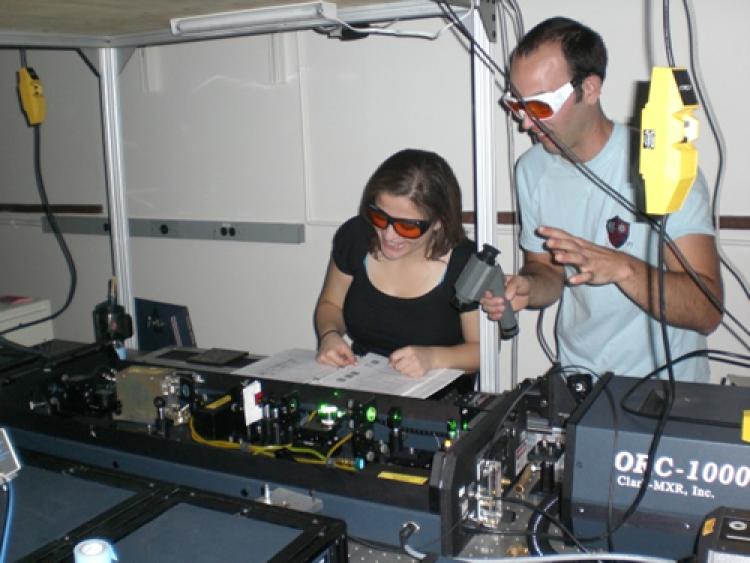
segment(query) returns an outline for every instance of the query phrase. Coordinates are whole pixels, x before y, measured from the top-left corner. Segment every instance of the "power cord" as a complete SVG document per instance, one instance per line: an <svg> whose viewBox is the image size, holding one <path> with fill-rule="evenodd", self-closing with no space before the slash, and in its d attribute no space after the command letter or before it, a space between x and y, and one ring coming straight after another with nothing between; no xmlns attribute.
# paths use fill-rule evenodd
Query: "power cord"
<svg viewBox="0 0 750 563"><path fill-rule="evenodd" d="M50 355L42 351L33 348L25 347L4 338L5 334L42 323L57 318L68 308L75 294L77 283L77 272L73 258L56 219L51 209L47 195L41 168L41 152L40 129L41 121L30 121L33 132L34 142L34 166L35 178L41 204L50 227L64 257L69 271L70 283L65 302L59 309L50 315L26 323L22 323L14 327L0 332L0 346L50 359ZM23 69L27 69L26 49L20 49L20 62ZM41 95L41 87L39 87L39 95Z"/></svg>
<svg viewBox="0 0 750 563"><path fill-rule="evenodd" d="M416 532L420 531L420 527L415 521L408 521L403 523L401 528L399 531L399 543L404 552L415 559L422 561L426 559L427 554L419 551L410 546L408 543L409 538Z"/></svg>
<svg viewBox="0 0 750 563"><path fill-rule="evenodd" d="M5 479L5 476L0 476L2 480L2 489L6 494L6 500L5 515L4 519L2 537L0 545L0 563L7 563L8 549L11 529L11 525L14 509L14 489L11 481Z"/></svg>

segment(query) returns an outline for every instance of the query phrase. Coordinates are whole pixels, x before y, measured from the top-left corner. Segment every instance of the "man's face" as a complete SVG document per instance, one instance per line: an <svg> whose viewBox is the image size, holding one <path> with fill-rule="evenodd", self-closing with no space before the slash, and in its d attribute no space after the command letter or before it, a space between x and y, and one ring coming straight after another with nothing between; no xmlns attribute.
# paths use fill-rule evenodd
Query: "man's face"
<svg viewBox="0 0 750 563"><path fill-rule="evenodd" d="M512 63L510 77L518 95L525 99L542 94L554 92L571 81L571 77L568 65L558 43L545 43L527 56L515 57ZM572 92L557 111L550 117L543 120L543 124L561 141L573 150L578 143L583 124L580 105L576 103L576 93ZM553 154L560 154L560 150L547 135L531 119L525 112L521 111L519 118L522 128L526 130L541 143L546 151Z"/></svg>

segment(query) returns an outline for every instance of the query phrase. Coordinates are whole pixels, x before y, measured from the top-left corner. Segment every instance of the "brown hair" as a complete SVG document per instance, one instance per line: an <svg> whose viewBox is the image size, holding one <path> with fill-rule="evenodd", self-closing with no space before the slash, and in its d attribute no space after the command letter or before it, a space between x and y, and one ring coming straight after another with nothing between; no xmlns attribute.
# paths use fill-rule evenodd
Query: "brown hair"
<svg viewBox="0 0 750 563"><path fill-rule="evenodd" d="M460 187L454 173L448 163L437 153L415 149L404 149L387 158L376 170L367 182L362 197L359 210L360 215L366 219L368 206L375 203L376 198L383 193L395 196L405 196L421 211L425 214L425 219L433 223L440 221L441 228L431 231L431 244L426 253L428 259L438 258L457 246L466 237L462 223L462 208ZM379 249L379 239L374 232L370 244L370 250L374 252Z"/></svg>

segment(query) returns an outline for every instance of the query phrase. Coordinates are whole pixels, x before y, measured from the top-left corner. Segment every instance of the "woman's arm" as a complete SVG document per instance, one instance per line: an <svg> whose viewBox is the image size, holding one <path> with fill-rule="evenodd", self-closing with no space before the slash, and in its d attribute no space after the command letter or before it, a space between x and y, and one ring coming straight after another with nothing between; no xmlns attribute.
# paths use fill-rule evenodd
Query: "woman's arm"
<svg viewBox="0 0 750 563"><path fill-rule="evenodd" d="M422 377L429 369L444 368L460 369L468 373L476 372L479 368L480 363L479 332L479 314L478 310L462 313L460 318L464 342L453 346L408 346L393 352L389 358L391 366L403 374L415 377Z"/></svg>
<svg viewBox="0 0 750 563"><path fill-rule="evenodd" d="M316 330L318 337L318 346L317 361L324 364L336 366L344 366L356 363L356 358L351 349L343 338L346 333L346 328L343 317L343 303L352 281L352 277L343 273L335 264L333 260L330 260L323 286L317 303L314 317Z"/></svg>

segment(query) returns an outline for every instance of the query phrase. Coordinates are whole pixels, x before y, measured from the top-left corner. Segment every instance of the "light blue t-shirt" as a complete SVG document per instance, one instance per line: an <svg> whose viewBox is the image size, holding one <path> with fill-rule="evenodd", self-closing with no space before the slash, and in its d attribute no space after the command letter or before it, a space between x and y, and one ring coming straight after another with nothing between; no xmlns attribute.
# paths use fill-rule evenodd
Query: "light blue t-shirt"
<svg viewBox="0 0 750 563"><path fill-rule="evenodd" d="M524 250L536 253L546 252L543 239L534 232L541 225L559 228L599 245L620 250L655 265L658 259L657 249L658 233L588 179L565 158L547 153L539 143L522 155L517 166L517 185L522 227L520 243ZM556 329L559 358L562 366L583 366L599 373L610 371L620 375L643 376L665 363L660 324L638 307L614 284L599 286L585 285L564 287L559 308ZM616 124L604 149L586 165L618 193L633 204L642 198L642 191L630 178L639 178L637 168L631 165L630 151L637 151L630 129L621 124ZM667 231L674 241L687 234L714 235L709 197L705 179L699 174L682 208L667 218ZM669 326L668 331L672 358L706 347L706 337L697 332ZM682 361L674 366L676 379L691 381L709 381L708 360L702 356ZM575 272L568 266L567 277Z"/></svg>

